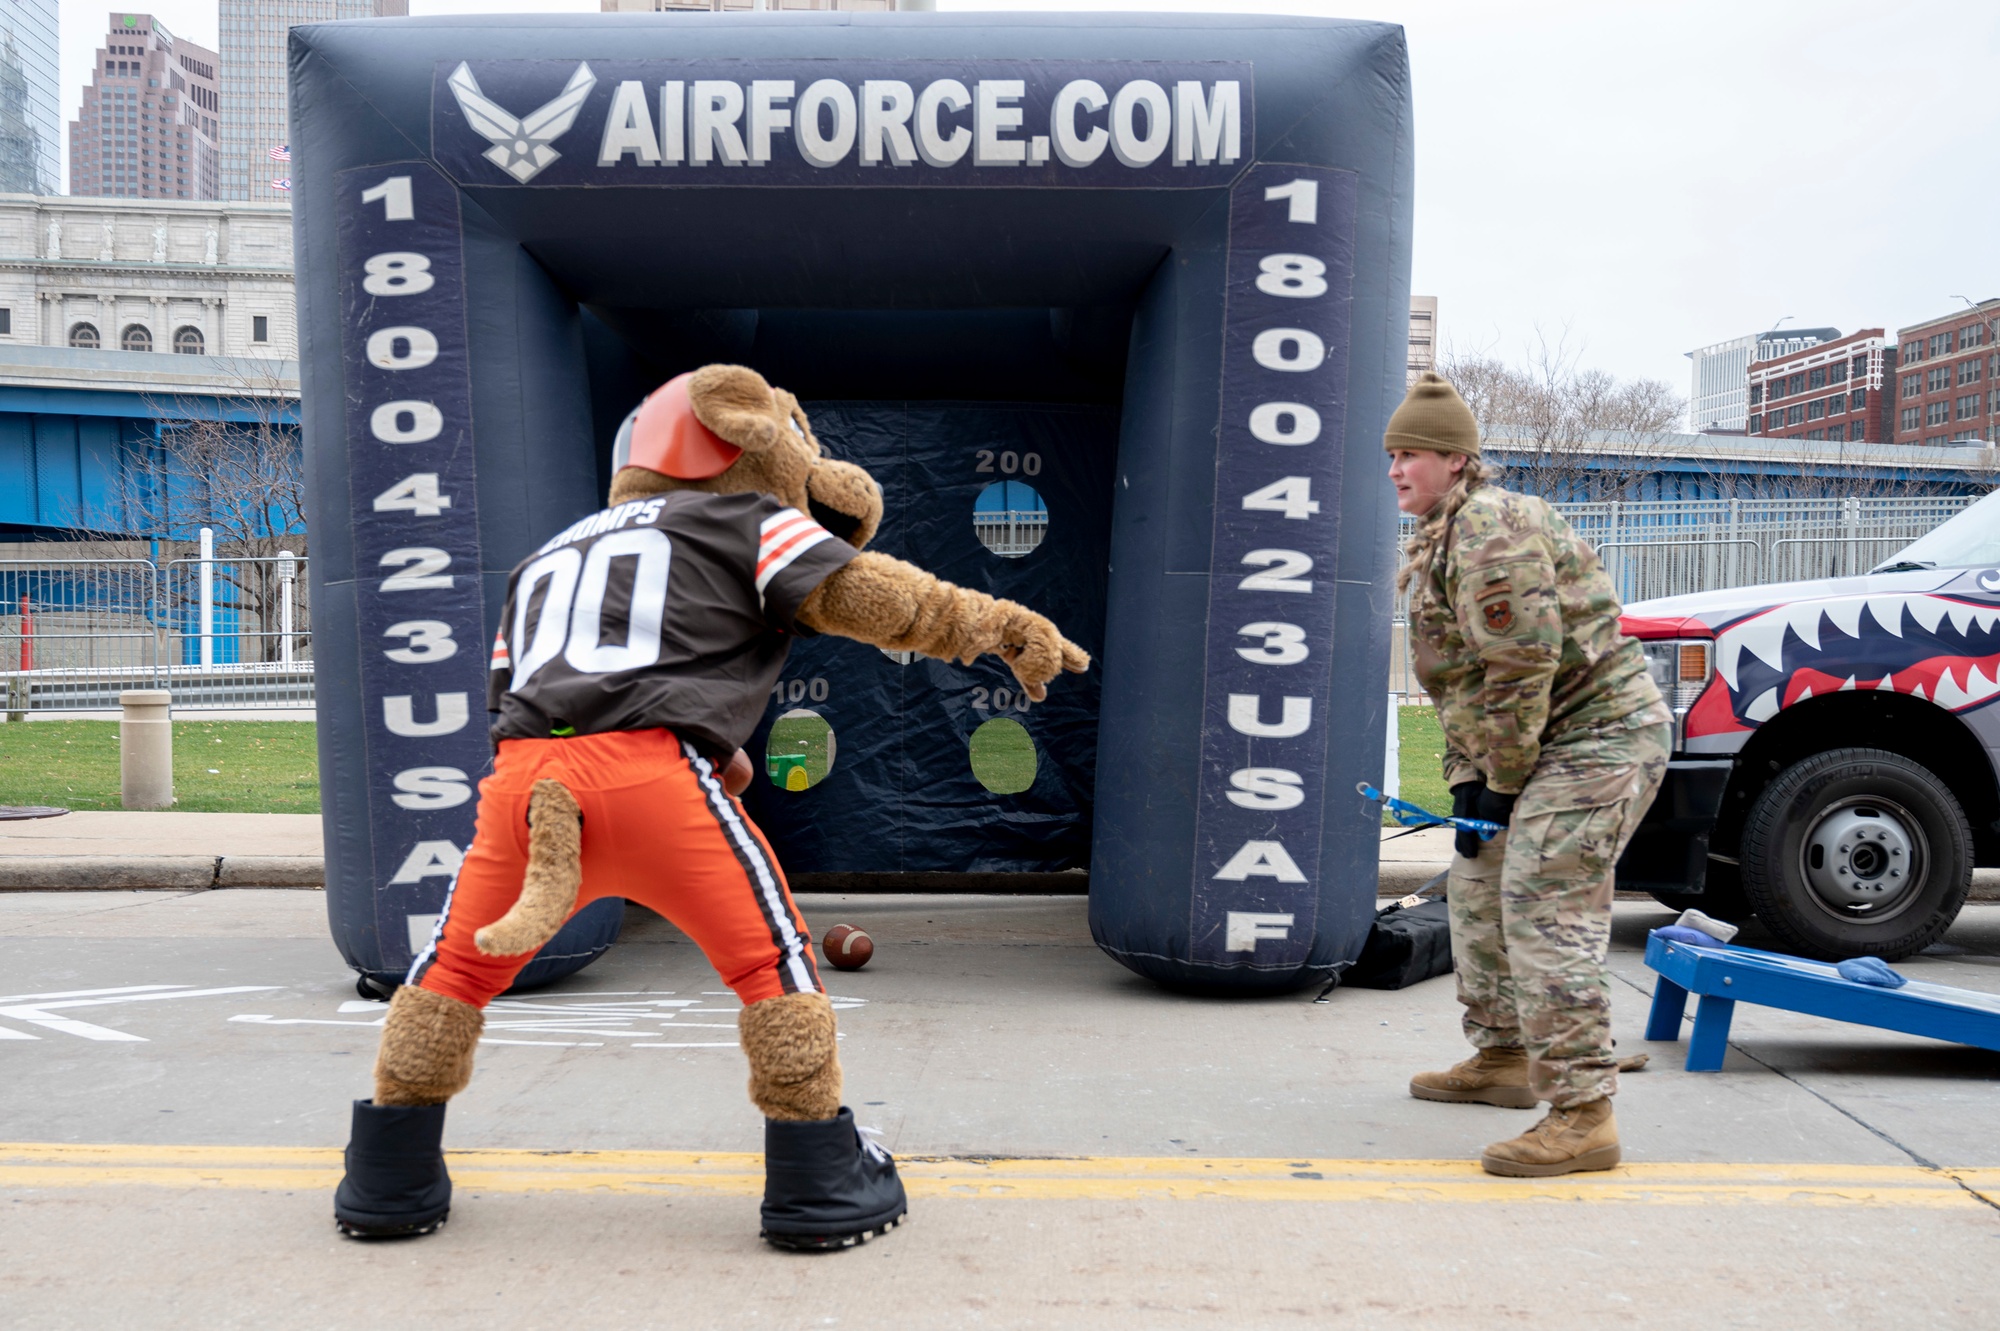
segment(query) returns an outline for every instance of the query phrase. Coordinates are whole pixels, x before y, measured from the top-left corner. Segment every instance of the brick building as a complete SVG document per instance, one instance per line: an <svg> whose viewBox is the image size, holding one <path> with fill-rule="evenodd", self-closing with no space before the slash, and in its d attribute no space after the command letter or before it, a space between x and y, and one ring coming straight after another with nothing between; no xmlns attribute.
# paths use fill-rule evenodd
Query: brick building
<svg viewBox="0 0 2000 1331"><path fill-rule="evenodd" d="M97 54L91 79L84 89L79 118L71 123L70 194L79 196L185 200L216 199L219 179L217 53L176 38L148 13L112 13L106 42Z"/></svg>
<svg viewBox="0 0 2000 1331"><path fill-rule="evenodd" d="M1897 354L1882 328L1862 330L1767 360L1752 361L1749 370L1747 433L1753 437L1815 441L1885 443L1893 437L1890 397Z"/></svg>
<svg viewBox="0 0 2000 1331"><path fill-rule="evenodd" d="M1994 321L2000 320L2000 297L1900 330L1893 438L1897 443L1939 445L1957 441L1994 440L2000 423L2000 385L1994 382L2000 371L2000 354L1996 354Z"/></svg>

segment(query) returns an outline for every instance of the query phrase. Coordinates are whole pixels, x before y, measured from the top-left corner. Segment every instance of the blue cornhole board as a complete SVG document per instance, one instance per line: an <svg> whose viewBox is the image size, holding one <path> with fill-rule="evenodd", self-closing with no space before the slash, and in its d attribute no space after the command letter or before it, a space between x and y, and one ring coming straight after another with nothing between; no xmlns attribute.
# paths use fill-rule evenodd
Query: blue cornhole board
<svg viewBox="0 0 2000 1331"><path fill-rule="evenodd" d="M1659 974L1645 1035L1648 1040L1677 1040L1688 994L1700 996L1685 1066L1689 1072L1720 1071L1736 1003L1745 1002L2000 1051L2000 995L1914 981L1895 989L1860 984L1841 977L1833 965L1735 946L1697 947L1652 936L1648 940L1644 962Z"/></svg>

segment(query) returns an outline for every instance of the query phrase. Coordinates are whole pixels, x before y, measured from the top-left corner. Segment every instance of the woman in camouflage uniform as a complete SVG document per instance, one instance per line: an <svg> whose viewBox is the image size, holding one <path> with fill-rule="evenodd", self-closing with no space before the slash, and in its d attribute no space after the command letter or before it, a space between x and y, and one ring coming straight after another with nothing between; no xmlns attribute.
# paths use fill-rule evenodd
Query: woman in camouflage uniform
<svg viewBox="0 0 2000 1331"><path fill-rule="evenodd" d="M1385 439L1400 510L1422 519L1398 583L1409 594L1409 625L1418 675L1437 708L1445 739L1444 770L1457 814L1491 820L1508 829L1483 844L1470 832L1459 833L1447 891L1463 1029L1477 1053L1450 1070L1413 1077L1410 1093L1425 1100L1531 1107L1546 1099L1553 1108L1534 1129L1486 1148L1481 1163L1492 1174L1542 1176L1613 1167L1621 1157L1610 1097L1616 1090L1606 958L1616 860L1660 786L1670 747L1670 718L1636 643L1619 633L1620 604L1595 554L1547 503L1488 483L1473 415L1448 381L1426 373L1391 419Z"/></svg>

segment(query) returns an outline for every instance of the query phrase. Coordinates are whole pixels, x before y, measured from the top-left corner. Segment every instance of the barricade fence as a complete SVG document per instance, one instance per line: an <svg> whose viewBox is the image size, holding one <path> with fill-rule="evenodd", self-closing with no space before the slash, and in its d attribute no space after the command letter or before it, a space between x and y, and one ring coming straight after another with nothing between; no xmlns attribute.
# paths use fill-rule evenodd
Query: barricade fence
<svg viewBox="0 0 2000 1331"><path fill-rule="evenodd" d="M34 712L117 711L119 692L131 689L166 689L176 710L308 709L315 705L307 559L282 553L272 557L183 558L157 564L148 559L0 560L0 705L13 720Z"/></svg>
<svg viewBox="0 0 2000 1331"><path fill-rule="evenodd" d="M306 558L282 554L272 557L177 558L158 565L148 559L0 560L0 704L11 717L39 711L116 711L121 689L165 688L181 710L312 708L315 699ZM1554 506L1597 549L1623 602L1768 582L1863 574L1973 501L1965 497L1849 498L1562 503ZM1032 551L1046 527L1046 513L1003 511L981 516L980 537L1000 554ZM1412 702L1423 697L1412 666L1405 614L1399 603L1393 634L1390 691ZM1400 535L1407 543L1415 521L1405 517Z"/></svg>
<svg viewBox="0 0 2000 1331"><path fill-rule="evenodd" d="M1929 496L1897 498L1704 499L1625 502L1558 503L1553 506L1597 551L1622 603L1749 585L1863 575L1973 502L1975 497ZM1393 637L1390 691L1410 703L1424 700L1411 659L1405 604L1399 601ZM1417 520L1405 516L1399 533L1404 544L1413 536Z"/></svg>
<svg viewBox="0 0 2000 1331"><path fill-rule="evenodd" d="M993 553L1006 557L1019 557L1033 552L1045 537L1048 525L1048 514L1045 508L1025 510L996 510L974 511L975 536Z"/></svg>

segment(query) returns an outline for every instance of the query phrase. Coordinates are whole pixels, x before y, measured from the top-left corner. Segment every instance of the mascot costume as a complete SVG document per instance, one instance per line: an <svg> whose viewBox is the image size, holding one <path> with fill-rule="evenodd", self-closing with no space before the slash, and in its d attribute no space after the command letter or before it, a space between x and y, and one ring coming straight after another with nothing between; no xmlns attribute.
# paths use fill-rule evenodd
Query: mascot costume
<svg viewBox="0 0 2000 1331"><path fill-rule="evenodd" d="M576 910L603 896L626 896L664 915L692 938L744 1005L738 1022L752 1100L766 1117L763 1237L778 1247L815 1251L852 1247L896 1225L907 1206L891 1157L859 1135L842 1095L833 1010L816 974L809 933L766 842L732 794L749 775L740 749L755 727L796 633L830 633L888 649L963 661L998 653L1035 701L1058 672L1086 670L1089 656L1024 606L961 588L865 547L882 518L880 488L861 468L825 457L797 400L742 366L714 365L677 377L648 397L620 428L608 507L553 537L513 572L488 678L497 759L480 788L476 831L433 937L391 1002L374 1071L374 1099L356 1102L335 1213L341 1232L363 1239L427 1234L445 1221L451 1191L441 1147L445 1103L468 1084L486 1007Z"/></svg>

